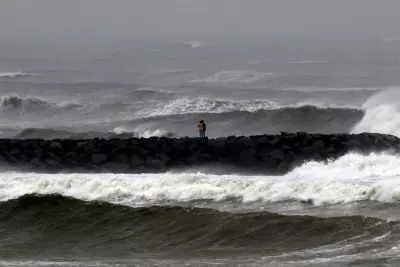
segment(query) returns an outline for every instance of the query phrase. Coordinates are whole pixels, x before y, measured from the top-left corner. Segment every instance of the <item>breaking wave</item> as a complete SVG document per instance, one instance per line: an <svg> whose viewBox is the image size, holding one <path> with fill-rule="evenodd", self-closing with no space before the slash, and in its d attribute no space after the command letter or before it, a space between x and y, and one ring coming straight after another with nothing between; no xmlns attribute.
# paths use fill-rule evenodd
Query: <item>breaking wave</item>
<svg viewBox="0 0 400 267"><path fill-rule="evenodd" d="M143 117L173 115L195 113L223 113L241 111L254 112L264 110L273 110L295 108L312 107L320 109L344 109L353 110L358 109L353 106L347 105L339 105L309 100L310 101L301 101L295 104L287 105L282 105L272 100L266 99L250 99L242 100L218 98L213 98L205 96L198 97L182 97L173 99L166 103L160 104L156 107L149 110L144 109L143 111L138 114Z"/></svg>
<svg viewBox="0 0 400 267"><path fill-rule="evenodd" d="M5 201L17 198L27 194L58 194L88 201L93 201L97 200L134 207L141 206L198 201L211 201L216 202L234 199L243 203L259 202L268 203L275 203L289 201L306 202L316 206L367 201L376 201L384 203L397 203L400 199L400 157L387 154L373 154L368 155L350 154L329 163L309 162L282 176L215 175L202 173L126 174L54 174L20 173L7 172L0 174L0 201Z"/></svg>
<svg viewBox="0 0 400 267"><path fill-rule="evenodd" d="M400 90L397 88L392 88L380 92L374 95L362 106L365 111L365 115L363 119L355 126L352 132L356 133L365 132L374 132L388 134L392 134L400 137L400 105L398 101L400 94Z"/></svg>
<svg viewBox="0 0 400 267"><path fill-rule="evenodd" d="M240 100L218 99L213 99L206 97L199 97L193 98L185 97L183 98L179 98L171 101L165 105L157 109L151 111L147 116L158 116L179 114L196 113L220 113L238 111L243 111L254 112L258 110L266 110L276 108L278 108L278 104L272 101L268 100Z"/></svg>
<svg viewBox="0 0 400 267"><path fill-rule="evenodd" d="M106 137L122 134L139 137L164 136L193 136L197 134L195 123L200 120L206 120L209 126L209 137L215 137L233 135L249 135L298 131L328 133L348 133L364 116L363 111L352 108L321 106L309 105L305 102L292 106L281 106L277 103L268 99L256 100L213 99L207 97L183 97L177 98L169 93L159 92L155 90L142 89L131 91L136 102L129 103L117 102L110 104L95 103L83 106L77 103L58 103L36 97L22 97L14 95L3 96L0 101L1 122L12 127L18 127L18 138L27 138L31 137L40 138L58 137L75 139L79 137ZM149 96L153 97L152 101L145 101Z"/></svg>
<svg viewBox="0 0 400 267"><path fill-rule="evenodd" d="M33 74L22 72L0 72L0 79L2 78L6 78L11 79L23 77L30 76L34 75Z"/></svg>
<svg viewBox="0 0 400 267"><path fill-rule="evenodd" d="M344 207L340 206L346 216L329 216L325 218L299 215L280 215L268 212L262 207L271 203L277 206L297 202L323 211L329 205L351 203L361 206L390 203L397 211L400 198L400 157L388 154L372 154L368 155L348 154L336 160L325 163L309 162L282 176L211 175L204 173L122 174L88 174L84 173L66 174L49 174L10 172L0 172L0 226L3 235L0 243L2 259L85 259L111 258L126 259L144 257L164 259L167 255L177 259L200 257L207 259L230 256L241 257L263 256L257 262L262 266L272 266L276 263L301 263L323 259L333 262L346 255L344 260L369 258L370 252L381 257L397 255L400 232L398 222L350 214ZM251 212L245 206L252 203L259 203ZM229 211L223 207L231 202L235 208Z"/></svg>

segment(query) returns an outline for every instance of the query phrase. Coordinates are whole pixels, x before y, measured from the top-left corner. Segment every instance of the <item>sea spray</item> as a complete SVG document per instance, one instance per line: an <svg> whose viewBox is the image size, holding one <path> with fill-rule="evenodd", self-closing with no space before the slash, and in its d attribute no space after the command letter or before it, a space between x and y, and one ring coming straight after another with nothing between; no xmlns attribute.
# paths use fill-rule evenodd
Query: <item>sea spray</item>
<svg viewBox="0 0 400 267"><path fill-rule="evenodd" d="M363 106L366 113L363 119L356 125L352 131L353 133L370 132L375 132L389 134L400 136L400 105L398 100L400 96L400 90L397 88L390 88L382 91L371 97Z"/></svg>

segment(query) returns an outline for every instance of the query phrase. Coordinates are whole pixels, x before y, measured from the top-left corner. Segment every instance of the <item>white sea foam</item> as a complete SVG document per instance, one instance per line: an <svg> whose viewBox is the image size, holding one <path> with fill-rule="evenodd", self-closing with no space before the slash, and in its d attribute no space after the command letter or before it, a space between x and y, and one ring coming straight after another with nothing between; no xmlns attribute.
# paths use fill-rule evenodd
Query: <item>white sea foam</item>
<svg viewBox="0 0 400 267"><path fill-rule="evenodd" d="M15 78L27 76L31 76L33 75L28 73L22 72L0 72L0 78Z"/></svg>
<svg viewBox="0 0 400 267"><path fill-rule="evenodd" d="M213 99L206 97L196 97L194 98L184 97L173 100L165 105L150 111L146 114L141 114L147 116L152 116L169 115L176 114L199 113L220 113L236 111L244 111L253 112L264 109L264 110L277 108L279 106L275 102L268 100L242 100L220 99Z"/></svg>
<svg viewBox="0 0 400 267"><path fill-rule="evenodd" d="M56 174L14 173L10 172L0 173L0 201L17 198L25 194L35 193L42 194L51 194L56 193L84 200L100 200L132 206L151 205L177 201L209 200L218 201L233 198L240 199L244 202L260 201L265 202L296 201L304 201L311 202L316 205L348 203L357 201L370 200L384 202L396 202L400 200L400 157L387 154L373 154L366 156L355 154L349 154L328 164L313 162L308 163L283 176L254 176L232 175L215 175L203 173L128 174Z"/></svg>
<svg viewBox="0 0 400 267"><path fill-rule="evenodd" d="M138 131L138 137L148 138L153 137L161 137L172 136L173 134L164 129L157 129L151 130L153 129L146 129Z"/></svg>
<svg viewBox="0 0 400 267"><path fill-rule="evenodd" d="M173 133L166 131L168 130L162 129L151 129L144 127L129 128L129 127L120 126L113 129L114 134L123 134L128 133L140 138L161 137L169 137L173 136Z"/></svg>
<svg viewBox="0 0 400 267"><path fill-rule="evenodd" d="M360 123L356 125L352 132L354 133L367 132L375 132L395 135L400 137L400 104L398 100L400 97L400 88L392 88L390 89L384 90L373 96L363 105L363 109L364 109L366 113L364 117Z"/></svg>
<svg viewBox="0 0 400 267"><path fill-rule="evenodd" d="M273 73L269 73L253 71L249 70L223 70L203 79L196 79L189 82L194 83L202 83L223 84L242 83L246 84L265 80L269 80L273 75Z"/></svg>
<svg viewBox="0 0 400 267"><path fill-rule="evenodd" d="M343 109L359 109L359 107L348 105L341 105L326 103L319 101L304 101L289 105L281 105L278 103L268 99L246 100L222 99L214 99L207 97L196 97L192 98L188 97L180 97L182 98L175 99L165 104L160 104L155 107L151 107L151 109L144 109L137 113L137 117L145 117L169 115L179 114L200 113L222 113L238 111L255 112L261 110L274 110L284 108L301 108L307 106L311 106L322 109L334 108Z"/></svg>

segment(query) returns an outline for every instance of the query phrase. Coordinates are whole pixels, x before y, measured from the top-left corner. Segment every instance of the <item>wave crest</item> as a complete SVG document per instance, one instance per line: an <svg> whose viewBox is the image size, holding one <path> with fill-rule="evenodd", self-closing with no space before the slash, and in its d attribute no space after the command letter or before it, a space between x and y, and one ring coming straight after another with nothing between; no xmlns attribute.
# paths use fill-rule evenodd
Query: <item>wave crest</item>
<svg viewBox="0 0 400 267"><path fill-rule="evenodd" d="M240 100L218 99L211 99L207 97L202 97L192 98L186 97L176 99L168 103L162 107L152 111L145 115L148 116L159 116L179 114L196 113L221 113L237 111L243 111L254 112L258 110L266 110L276 108L279 106L275 102L268 100Z"/></svg>
<svg viewBox="0 0 400 267"><path fill-rule="evenodd" d="M309 162L287 174L282 176L213 175L202 173L127 174L64 174L0 173L0 200L4 201L20 197L26 194L59 194L89 201L98 200L127 205L133 207L159 204L198 201L202 200L221 201L234 198L244 203L257 202L272 203L286 201L294 201L311 203L316 206L364 201L373 201L395 203L400 199L400 157L386 154L373 154L366 156L355 154L349 154L330 163Z"/></svg>
<svg viewBox="0 0 400 267"><path fill-rule="evenodd" d="M362 106L365 111L365 115L363 119L354 127L352 131L353 133L370 132L374 132L388 134L392 134L400 137L400 105L398 101L400 97L400 91L396 88L392 88L380 92L374 95Z"/></svg>
<svg viewBox="0 0 400 267"><path fill-rule="evenodd" d="M0 72L0 78L6 78L13 79L21 77L32 76L33 76L33 74L22 72Z"/></svg>
<svg viewBox="0 0 400 267"><path fill-rule="evenodd" d="M174 133L168 131L163 129L154 129L154 130L141 127L138 127L133 129L126 127L117 127L113 129L113 133L117 135L124 135L128 134L132 137L144 138L157 137L173 137Z"/></svg>

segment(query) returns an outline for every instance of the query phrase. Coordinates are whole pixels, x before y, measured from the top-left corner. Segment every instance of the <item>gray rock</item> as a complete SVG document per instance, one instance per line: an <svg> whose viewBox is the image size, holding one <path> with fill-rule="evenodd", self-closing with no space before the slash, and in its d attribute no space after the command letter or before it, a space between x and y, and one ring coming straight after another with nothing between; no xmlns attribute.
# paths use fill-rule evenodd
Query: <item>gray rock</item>
<svg viewBox="0 0 400 267"><path fill-rule="evenodd" d="M287 172L298 165L311 160L322 161L329 159L335 159L351 151L362 153L389 151L393 153L400 153L400 139L391 135L371 134L366 133L357 135L338 134L332 135L297 133L283 133L279 135L265 135L246 137L232 137L213 139L187 138L159 138L155 137L147 139L142 138L120 139L94 139L80 140L62 139L49 141L36 139L25 140L15 139L0 139L0 165L38 171L91 171L124 172L149 172L200 167L209 171L213 170L212 166L217 166L227 172L250 172L278 174Z"/></svg>
<svg viewBox="0 0 400 267"><path fill-rule="evenodd" d="M107 155L103 154L93 154L91 157L91 159L92 163L97 164L103 163L107 161Z"/></svg>

